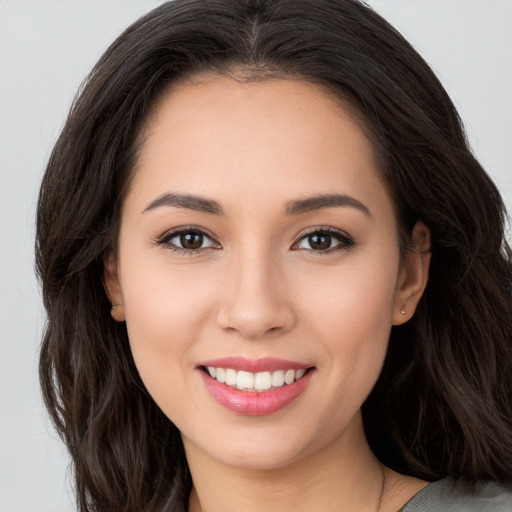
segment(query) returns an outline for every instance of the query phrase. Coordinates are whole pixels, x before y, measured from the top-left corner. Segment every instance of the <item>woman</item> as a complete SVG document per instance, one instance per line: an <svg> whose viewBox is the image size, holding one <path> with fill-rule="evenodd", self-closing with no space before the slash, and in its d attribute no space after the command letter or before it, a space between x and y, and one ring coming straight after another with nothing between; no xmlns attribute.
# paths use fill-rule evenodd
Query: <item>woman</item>
<svg viewBox="0 0 512 512"><path fill-rule="evenodd" d="M79 510L137 511L296 510L510 510L512 470L511 413L511 252L504 238L505 208L495 187L469 150L455 109L431 70L403 38L367 6L352 0L293 1L175 0L159 7L127 29L100 59L79 95L49 161L41 190L38 215L37 261L49 320L41 354L41 380L47 407L73 458Z"/></svg>

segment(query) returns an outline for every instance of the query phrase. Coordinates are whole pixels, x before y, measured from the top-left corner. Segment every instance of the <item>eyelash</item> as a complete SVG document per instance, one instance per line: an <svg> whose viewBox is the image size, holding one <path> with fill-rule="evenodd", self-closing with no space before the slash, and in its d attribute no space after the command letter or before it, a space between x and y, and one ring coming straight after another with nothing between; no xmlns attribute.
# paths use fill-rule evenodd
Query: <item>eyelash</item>
<svg viewBox="0 0 512 512"><path fill-rule="evenodd" d="M178 252L184 255L198 255L222 248L220 244L208 231L196 226L188 226L175 229L167 232L155 240L156 244L164 247L169 250ZM300 234L300 236L291 246L291 250L305 250L315 254L326 254L333 253L344 250L349 250L354 247L355 243L354 239L346 233L330 226L320 226L312 228L305 232ZM335 247L331 247L324 250L305 249L301 249L297 247L301 242L313 235L324 235L333 238L339 242ZM188 249L177 246L170 241L177 237L191 234L200 235L210 240L212 245L208 247L201 247L197 249Z"/></svg>
<svg viewBox="0 0 512 512"><path fill-rule="evenodd" d="M349 250L355 246L355 241L350 235L336 228L329 226L320 226L311 228L305 232L301 233L296 242L292 245L292 249L298 245L302 241L313 235L326 235L340 242L334 247L323 250L303 249L315 254L328 254L338 252L338 251ZM296 250L302 250L297 248Z"/></svg>
<svg viewBox="0 0 512 512"><path fill-rule="evenodd" d="M202 254L209 251L219 249L220 245L210 233L200 227L194 226L187 226L168 231L154 241L157 245L162 246L169 250L178 252L182 254L192 256ZM208 239L212 242L212 246L208 247L204 247L197 249L188 249L177 246L171 242L172 239L186 234L193 234L200 235Z"/></svg>

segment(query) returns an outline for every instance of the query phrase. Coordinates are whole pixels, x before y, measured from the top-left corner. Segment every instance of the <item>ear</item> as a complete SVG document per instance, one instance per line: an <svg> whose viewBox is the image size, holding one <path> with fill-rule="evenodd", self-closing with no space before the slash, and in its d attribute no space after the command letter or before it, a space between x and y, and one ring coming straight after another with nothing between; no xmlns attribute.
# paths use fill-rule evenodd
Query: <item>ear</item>
<svg viewBox="0 0 512 512"><path fill-rule="evenodd" d="M106 293L112 305L111 314L114 320L121 322L125 320L124 304L120 284L117 259L113 253L111 252L105 260L104 263L104 269L103 282Z"/></svg>
<svg viewBox="0 0 512 512"><path fill-rule="evenodd" d="M428 275L431 257L430 246L430 231L428 227L421 222L417 222L412 232L411 239L412 246L407 251L399 273L395 295L392 321L393 325L401 325L410 319L413 315L424 291L428 280Z"/></svg>

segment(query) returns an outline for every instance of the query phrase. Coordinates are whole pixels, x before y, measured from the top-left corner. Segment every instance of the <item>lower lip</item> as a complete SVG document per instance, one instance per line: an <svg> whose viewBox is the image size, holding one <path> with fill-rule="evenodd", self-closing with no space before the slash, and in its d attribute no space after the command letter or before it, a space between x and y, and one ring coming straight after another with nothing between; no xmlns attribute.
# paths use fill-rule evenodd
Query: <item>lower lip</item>
<svg viewBox="0 0 512 512"><path fill-rule="evenodd" d="M230 411L245 415L254 416L268 415L276 412L284 408L298 397L308 385L314 372L310 370L300 379L290 384L269 391L257 392L242 391L219 382L208 375L200 369L199 372L207 389L216 401Z"/></svg>

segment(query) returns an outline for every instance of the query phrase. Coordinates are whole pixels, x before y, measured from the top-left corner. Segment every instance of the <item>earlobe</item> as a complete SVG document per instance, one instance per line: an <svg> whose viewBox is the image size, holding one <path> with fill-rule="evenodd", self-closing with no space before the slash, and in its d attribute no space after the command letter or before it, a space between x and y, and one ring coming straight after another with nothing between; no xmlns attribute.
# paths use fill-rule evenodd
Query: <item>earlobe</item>
<svg viewBox="0 0 512 512"><path fill-rule="evenodd" d="M430 230L426 225L418 221L414 227L411 236L411 247L407 250L397 282L397 287L395 293L393 316L393 325L400 325L408 321L413 315L427 285L429 269L431 257Z"/></svg>
<svg viewBox="0 0 512 512"><path fill-rule="evenodd" d="M117 260L112 252L104 261L104 269L103 282L106 293L112 305L111 308L111 315L113 319L119 322L123 322L125 319L125 315L124 306L119 277Z"/></svg>

